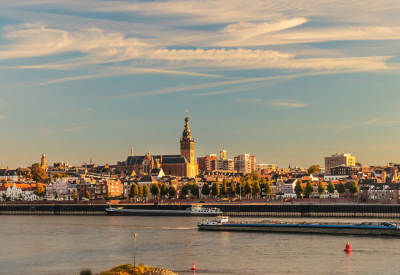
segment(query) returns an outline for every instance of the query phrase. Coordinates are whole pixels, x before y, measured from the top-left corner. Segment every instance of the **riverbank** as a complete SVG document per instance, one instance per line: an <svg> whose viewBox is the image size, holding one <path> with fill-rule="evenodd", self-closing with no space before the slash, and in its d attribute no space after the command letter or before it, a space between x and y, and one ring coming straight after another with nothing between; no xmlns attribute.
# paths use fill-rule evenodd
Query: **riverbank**
<svg viewBox="0 0 400 275"><path fill-rule="evenodd" d="M139 266L134 267L130 264L124 264L126 265L122 265L115 267L114 267L109 270L98 273L96 274L99 275L178 275L178 274L166 269L158 267L152 267L146 266L142 264L139 264Z"/></svg>
<svg viewBox="0 0 400 275"><path fill-rule="evenodd" d="M207 207L216 207L220 209L225 216L240 217L344 217L387 218L400 218L400 205L353 204L313 204L309 203L297 204L286 203L278 204L266 204L207 204ZM106 208L111 207L108 205L29 205L25 204L21 205L16 205L2 204L0 207L0 215L95 215L106 215ZM185 210L192 205L144 204L121 204L117 205L126 209L167 210Z"/></svg>

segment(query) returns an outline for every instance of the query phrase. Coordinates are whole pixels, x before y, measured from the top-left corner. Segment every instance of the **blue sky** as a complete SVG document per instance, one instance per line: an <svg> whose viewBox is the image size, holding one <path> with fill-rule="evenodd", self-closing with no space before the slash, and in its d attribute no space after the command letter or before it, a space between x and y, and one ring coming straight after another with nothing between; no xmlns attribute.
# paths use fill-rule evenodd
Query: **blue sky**
<svg viewBox="0 0 400 275"><path fill-rule="evenodd" d="M133 146L136 154L144 154L150 146L150 153L179 153L179 136L183 130L185 110L189 110L190 124L196 143L196 157L219 152L224 146L230 158L245 153L256 155L258 163L275 163L279 166L323 164L324 157L339 151L353 154L362 164L375 165L399 162L400 97L399 92L400 2L392 0L299 1L233 1L229 0L163 1L74 1L50 0L10 1L0 0L0 117L1 133L0 166L23 167L39 161L42 151L46 153L49 163L64 161L77 165L89 161L91 156L98 165L125 159Z"/></svg>

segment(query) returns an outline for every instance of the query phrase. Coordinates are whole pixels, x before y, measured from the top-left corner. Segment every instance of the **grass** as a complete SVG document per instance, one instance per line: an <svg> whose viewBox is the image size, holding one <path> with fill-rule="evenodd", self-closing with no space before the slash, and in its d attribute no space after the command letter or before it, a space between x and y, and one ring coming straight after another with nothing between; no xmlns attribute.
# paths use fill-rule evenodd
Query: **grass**
<svg viewBox="0 0 400 275"><path fill-rule="evenodd" d="M110 269L110 270L98 273L97 275L137 275L158 274L162 275L169 271L167 271L161 268L157 268L146 266L142 263L140 263L139 266L134 267L130 264L121 265Z"/></svg>

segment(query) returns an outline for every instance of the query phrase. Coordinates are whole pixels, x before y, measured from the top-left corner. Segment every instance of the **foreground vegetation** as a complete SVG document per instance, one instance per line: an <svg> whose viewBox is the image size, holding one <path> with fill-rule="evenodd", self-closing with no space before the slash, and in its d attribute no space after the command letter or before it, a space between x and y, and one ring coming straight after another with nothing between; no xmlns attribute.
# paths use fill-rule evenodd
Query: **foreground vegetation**
<svg viewBox="0 0 400 275"><path fill-rule="evenodd" d="M138 266L134 267L130 264L121 265L110 269L111 270L101 272L96 275L177 275L177 274L165 269L157 267L152 267L146 266L142 263ZM82 273L83 269L81 272L82 275L91 275L91 273Z"/></svg>

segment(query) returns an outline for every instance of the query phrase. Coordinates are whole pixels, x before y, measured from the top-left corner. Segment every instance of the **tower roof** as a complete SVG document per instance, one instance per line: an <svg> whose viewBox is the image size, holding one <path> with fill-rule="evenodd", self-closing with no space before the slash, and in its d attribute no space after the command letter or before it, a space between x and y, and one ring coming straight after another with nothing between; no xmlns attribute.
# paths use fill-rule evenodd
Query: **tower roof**
<svg viewBox="0 0 400 275"><path fill-rule="evenodd" d="M191 130L190 132L189 119L187 115L187 113L185 119L185 124L184 129L182 135L182 141L191 141L193 140Z"/></svg>

